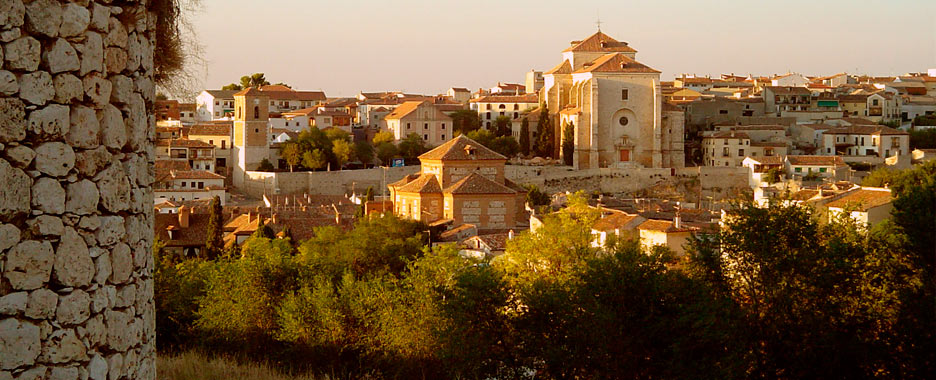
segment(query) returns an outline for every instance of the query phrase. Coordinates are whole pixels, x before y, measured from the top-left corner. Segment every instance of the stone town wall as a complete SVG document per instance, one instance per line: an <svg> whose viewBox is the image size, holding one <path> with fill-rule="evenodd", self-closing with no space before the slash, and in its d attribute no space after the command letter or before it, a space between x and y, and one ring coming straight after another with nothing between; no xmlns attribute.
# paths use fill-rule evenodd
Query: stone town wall
<svg viewBox="0 0 936 380"><path fill-rule="evenodd" d="M241 190L252 196L258 197L264 194L264 190L268 193L273 192L277 194L298 194L307 193L312 194L343 195L351 192L352 187L358 192L363 193L369 186L373 187L376 195L380 195L384 178L384 169L380 168L334 171L306 172L266 172L248 171L244 185ZM415 173L420 170L420 166L408 166L404 167L393 167L386 169L386 183L390 183L400 180L406 175Z"/></svg>
<svg viewBox="0 0 936 380"><path fill-rule="evenodd" d="M155 310L153 298L152 216L153 146L153 54L155 17L146 11L146 0L0 0L0 379L155 379Z"/></svg>

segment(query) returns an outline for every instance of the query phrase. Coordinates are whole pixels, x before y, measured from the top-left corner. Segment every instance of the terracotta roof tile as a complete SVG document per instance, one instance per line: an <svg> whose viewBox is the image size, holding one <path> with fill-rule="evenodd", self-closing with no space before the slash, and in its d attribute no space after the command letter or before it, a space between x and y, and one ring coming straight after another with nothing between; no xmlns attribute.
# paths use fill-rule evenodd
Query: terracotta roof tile
<svg viewBox="0 0 936 380"><path fill-rule="evenodd" d="M564 60L563 62L549 70L544 73L544 75L553 74L571 74L573 70L568 60Z"/></svg>
<svg viewBox="0 0 936 380"><path fill-rule="evenodd" d="M469 138L464 135L461 135L419 156L419 160L506 160L506 157L497 153Z"/></svg>
<svg viewBox="0 0 936 380"><path fill-rule="evenodd" d="M640 230L645 230L665 232L669 233L678 232L685 232L698 230L698 228L684 226L678 229L674 227L673 221L667 220L658 220L648 219L639 225L638 228Z"/></svg>
<svg viewBox="0 0 936 380"><path fill-rule="evenodd" d="M404 185L397 188L397 192L422 193L441 193L442 189L435 175L431 174L422 174L416 179Z"/></svg>
<svg viewBox="0 0 936 380"><path fill-rule="evenodd" d="M539 102L537 94L527 94L523 95L519 95L515 96L511 95L490 95L470 100L473 103L537 103Z"/></svg>
<svg viewBox="0 0 936 380"><path fill-rule="evenodd" d="M792 165L815 166L833 166L838 167L843 166L847 166L841 156L822 156L794 155L790 155L785 158Z"/></svg>
<svg viewBox="0 0 936 380"><path fill-rule="evenodd" d="M620 42L599 31L584 40L579 41L562 52L616 52L635 53L636 50L628 46L627 42Z"/></svg>
<svg viewBox="0 0 936 380"><path fill-rule="evenodd" d="M846 209L853 208L857 211L867 211L872 208L881 206L891 202L893 200L891 191L887 189L875 189L863 188L852 192L834 201L828 203L825 207Z"/></svg>
<svg viewBox="0 0 936 380"><path fill-rule="evenodd" d="M600 72L642 73L659 73L661 72L647 66L620 53L612 53L602 56L591 63L593 64L578 69L573 73Z"/></svg>
<svg viewBox="0 0 936 380"><path fill-rule="evenodd" d="M179 139L159 139L156 145L159 146L164 146L192 148L214 148L214 145L199 140Z"/></svg>
<svg viewBox="0 0 936 380"><path fill-rule="evenodd" d="M232 121L227 123L198 124L191 127L188 134L190 136L230 136L232 133Z"/></svg>
<svg viewBox="0 0 936 380"><path fill-rule="evenodd" d="M615 212L610 215L600 219L593 224L592 229L599 231L607 231L624 228L635 219L639 217L639 215L634 215L621 212Z"/></svg>
<svg viewBox="0 0 936 380"><path fill-rule="evenodd" d="M516 194L516 191L505 186L497 183L477 173L472 173L448 187L444 192L454 194Z"/></svg>
<svg viewBox="0 0 936 380"><path fill-rule="evenodd" d="M385 120L396 119L400 119L413 112L426 101L407 101L397 107L390 113L384 117Z"/></svg>
<svg viewBox="0 0 936 380"><path fill-rule="evenodd" d="M788 87L772 86L768 86L764 88L769 90L775 95L811 95L811 91L804 87Z"/></svg>

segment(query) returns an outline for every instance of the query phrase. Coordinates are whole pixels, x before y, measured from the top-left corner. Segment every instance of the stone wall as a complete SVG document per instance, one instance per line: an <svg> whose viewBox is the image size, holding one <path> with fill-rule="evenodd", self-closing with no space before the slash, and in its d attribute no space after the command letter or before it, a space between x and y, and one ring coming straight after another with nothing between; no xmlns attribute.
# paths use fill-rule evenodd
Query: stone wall
<svg viewBox="0 0 936 380"><path fill-rule="evenodd" d="M380 195L384 179L384 169L380 168L334 171L304 172L266 172L248 171L241 190L254 197L259 197L265 192L279 194L298 194L307 193L312 194L343 195L351 192L352 186L358 193L363 193L369 187L373 187L376 195ZM408 166L404 167L393 167L386 169L386 183L390 183L400 180L406 175L415 173L420 170L420 166Z"/></svg>
<svg viewBox="0 0 936 380"><path fill-rule="evenodd" d="M151 114L154 89L152 78L155 17L146 11L146 0L0 0L0 239L0 379L155 379L155 309L153 301L152 209L153 118Z"/></svg>

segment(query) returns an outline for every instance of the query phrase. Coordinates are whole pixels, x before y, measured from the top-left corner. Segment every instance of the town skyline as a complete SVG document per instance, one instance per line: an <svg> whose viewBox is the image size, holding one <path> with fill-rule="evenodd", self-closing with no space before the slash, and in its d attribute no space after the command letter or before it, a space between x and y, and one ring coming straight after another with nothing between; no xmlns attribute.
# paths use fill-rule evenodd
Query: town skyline
<svg viewBox="0 0 936 380"><path fill-rule="evenodd" d="M489 3L502 15L521 14L513 21L492 26L491 14L478 10L486 6L456 8L452 5L410 0L394 6L364 1L319 6L291 0L279 2L281 6L259 8L243 0L225 1L223 8L214 0L205 0L193 20L197 37L204 49L205 67L196 70L204 88L218 88L253 72L264 72L271 82L284 82L301 89L326 91L331 96L352 96L361 91L396 90L417 93L440 93L453 86L475 89L503 82L522 83L524 73L530 70L547 71L570 41L584 38L594 33L599 17L602 31L637 48L643 63L663 72L662 80L669 80L684 73L716 76L723 73L766 75L796 72L808 75L829 75L841 72L883 76L923 71L936 65L936 5L920 1L903 1L921 12L905 12L907 8L881 3L855 7L843 1L824 2L819 6L796 0L782 10L753 9L741 2L722 2L699 8L678 0L649 4L620 4L602 1L574 5L521 1L504 4ZM333 14L346 14L354 17L318 17L324 10ZM803 16L802 9L809 9L815 17ZM629 14L649 14L655 17L633 17ZM255 45L257 52L245 54ZM256 21L277 19L278 23ZM249 26L259 22L262 28Z"/></svg>

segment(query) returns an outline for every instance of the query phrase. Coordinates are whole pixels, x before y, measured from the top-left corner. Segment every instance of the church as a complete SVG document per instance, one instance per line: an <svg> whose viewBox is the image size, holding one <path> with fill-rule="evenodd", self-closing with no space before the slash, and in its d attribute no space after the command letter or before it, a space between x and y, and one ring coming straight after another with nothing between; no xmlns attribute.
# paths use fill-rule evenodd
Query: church
<svg viewBox="0 0 936 380"><path fill-rule="evenodd" d="M541 101L546 105L555 129L554 155L560 155L564 125L574 125L574 142L573 167L577 169L636 167L659 168L684 168L684 113L678 106L663 102L660 80L660 72L635 60L637 51L626 43L618 41L603 33L600 30L582 41L572 41L570 46L562 52L562 62L544 74L544 84L540 94Z"/></svg>

